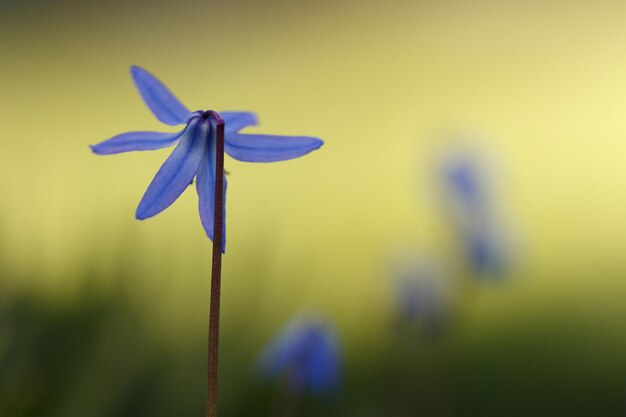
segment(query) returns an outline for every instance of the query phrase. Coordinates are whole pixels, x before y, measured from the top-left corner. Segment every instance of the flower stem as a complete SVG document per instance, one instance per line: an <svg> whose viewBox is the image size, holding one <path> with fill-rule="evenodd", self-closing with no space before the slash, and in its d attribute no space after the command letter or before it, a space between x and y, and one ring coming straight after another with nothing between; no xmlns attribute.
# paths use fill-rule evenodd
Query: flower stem
<svg viewBox="0 0 626 417"><path fill-rule="evenodd" d="M221 276L223 241L223 220L224 184L224 121L217 112L209 111L210 118L215 122L216 134L215 194L213 251L209 324L208 347L208 379L206 413L206 417L217 417L217 382L220 302Z"/></svg>

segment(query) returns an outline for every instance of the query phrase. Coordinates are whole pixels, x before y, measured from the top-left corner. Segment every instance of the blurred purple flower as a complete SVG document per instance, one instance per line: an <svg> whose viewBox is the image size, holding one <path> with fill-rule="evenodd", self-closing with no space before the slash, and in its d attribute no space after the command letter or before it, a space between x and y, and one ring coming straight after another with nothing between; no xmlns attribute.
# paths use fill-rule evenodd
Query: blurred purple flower
<svg viewBox="0 0 626 417"><path fill-rule="evenodd" d="M494 196L486 174L477 160L468 154L460 154L452 157L444 167L443 172L444 187L451 205L454 221L465 249L466 256L475 273L496 276L504 273L507 265L504 234L494 209Z"/></svg>
<svg viewBox="0 0 626 417"><path fill-rule="evenodd" d="M393 262L391 266L391 276L393 280L395 292L395 300L400 324L411 324L416 323L427 333L437 333L445 323L450 312L450 303L451 289L441 268L433 260L411 257L404 257Z"/></svg>
<svg viewBox="0 0 626 417"><path fill-rule="evenodd" d="M476 273L489 273L493 275L501 275L506 272L506 257L502 247L502 243L486 226L481 229L468 232L464 239L467 250L467 255Z"/></svg>
<svg viewBox="0 0 626 417"><path fill-rule="evenodd" d="M156 215L171 205L196 177L196 186L199 197L199 210L202 224L209 238L213 241L213 227L215 188L215 153L216 131L214 122L205 111L190 112L155 76L140 67L132 66L131 73L134 81L145 103L160 121L171 126L184 124L186 128L176 133L168 133L141 131L121 134L90 147L94 153L104 155L131 151L154 150L178 144L170 156L161 167L146 191L136 211L136 218L142 220ZM219 114L225 122L225 152L237 160L251 162L270 162L286 160L302 156L322 146L323 141L317 138L301 136L293 137L237 133L244 127L257 125L257 116L249 112L223 112ZM225 244L225 233L223 233L222 251ZM227 181L224 177L224 190Z"/></svg>
<svg viewBox="0 0 626 417"><path fill-rule="evenodd" d="M481 179L481 175L474 162L468 157L464 156L455 158L446 169L444 175L447 183L459 205L463 206L470 211L480 211L485 200L484 181Z"/></svg>
<svg viewBox="0 0 626 417"><path fill-rule="evenodd" d="M307 320L295 320L291 322L282 330L262 353L256 364L261 374L267 378L277 378L282 376L287 378L290 388L295 392L307 390L317 393L334 391L338 388L340 373L340 355L337 338L330 324L319 320L311 319Z"/></svg>

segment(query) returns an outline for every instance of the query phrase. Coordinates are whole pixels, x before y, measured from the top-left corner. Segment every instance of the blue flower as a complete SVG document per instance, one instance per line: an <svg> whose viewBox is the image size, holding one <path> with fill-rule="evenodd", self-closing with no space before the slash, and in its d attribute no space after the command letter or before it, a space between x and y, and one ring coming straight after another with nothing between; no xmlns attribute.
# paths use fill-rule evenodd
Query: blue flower
<svg viewBox="0 0 626 417"><path fill-rule="evenodd" d="M496 275L500 275L506 272L506 257L503 248L502 239L497 236L495 231L489 230L486 226L482 228L468 232L464 239L470 261L473 266L475 272Z"/></svg>
<svg viewBox="0 0 626 417"><path fill-rule="evenodd" d="M406 325L417 323L426 333L435 334L442 328L449 316L451 304L451 286L441 266L433 260L427 258L411 256L402 256L392 262L390 270L394 285L396 305L399 319L399 324Z"/></svg>
<svg viewBox="0 0 626 417"><path fill-rule="evenodd" d="M91 147L94 153L104 155L131 151L152 150L163 148L177 144L174 150L159 170L143 196L136 211L136 218L142 220L156 215L171 205L192 182L196 177L196 186L199 198L199 211L202 224L209 238L213 241L213 229L215 186L216 129L209 119L208 112L199 110L191 112L153 75L140 67L132 66L131 73L134 81L145 103L160 121L170 126L185 125L184 129L175 133L169 133L142 131L123 133ZM220 115L225 123L225 152L235 159L250 162L270 162L286 160L302 156L322 146L323 141L317 138L303 136L291 137L238 133L242 128L257 125L257 116L249 112L221 112ZM225 244L225 230L223 234L222 251ZM226 179L224 179L224 189L226 189Z"/></svg>
<svg viewBox="0 0 626 417"><path fill-rule="evenodd" d="M444 188L447 193L451 206L454 221L460 235L460 239L464 246L466 255L475 273L479 274L500 275L505 271L507 262L505 250L506 243L502 228L496 215L493 192L488 181L488 177L477 160L469 154L460 154L452 157L444 167L443 174Z"/></svg>
<svg viewBox="0 0 626 417"><path fill-rule="evenodd" d="M289 323L283 330L269 345L261 355L257 362L258 369L266 378L277 378L281 376L288 378L290 388L294 391L309 390L316 393L333 391L338 388L340 372L340 357L337 339L333 330L329 324L319 320L311 319L307 320L295 320Z"/></svg>
<svg viewBox="0 0 626 417"><path fill-rule="evenodd" d="M484 181L481 180L481 176L474 162L470 159L466 157L460 157L452 160L445 171L444 176L458 204L464 206L465 209L472 211L480 210L485 198Z"/></svg>

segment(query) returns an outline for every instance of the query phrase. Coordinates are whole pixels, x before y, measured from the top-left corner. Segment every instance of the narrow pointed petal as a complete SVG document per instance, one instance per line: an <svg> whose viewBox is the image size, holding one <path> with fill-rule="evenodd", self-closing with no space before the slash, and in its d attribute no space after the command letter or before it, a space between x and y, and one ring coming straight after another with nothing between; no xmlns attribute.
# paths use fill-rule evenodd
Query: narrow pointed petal
<svg viewBox="0 0 626 417"><path fill-rule="evenodd" d="M319 148L323 145L323 140L313 137L293 136L280 136L249 134L239 134L232 132L226 132L225 139L225 151L233 158L241 161L254 162L273 162L291 159L299 157Z"/></svg>
<svg viewBox="0 0 626 417"><path fill-rule="evenodd" d="M95 145L89 145L94 153L102 155L113 154L132 151L154 150L170 146L176 142L183 133L183 131L174 133L152 132L141 131L137 132L130 132L121 134L99 143Z"/></svg>
<svg viewBox="0 0 626 417"><path fill-rule="evenodd" d="M215 202L215 160L216 156L215 137L214 132L211 132L204 155L199 167L196 180L196 186L199 199L199 211L201 222L206 233L210 240L214 243L214 224ZM224 196L222 210L223 227L222 230L222 253L225 253L226 231L226 213L225 208L227 181L224 175Z"/></svg>
<svg viewBox="0 0 626 417"><path fill-rule="evenodd" d="M131 66L131 74L136 85L145 103L151 110L156 117L162 122L169 125L176 125L184 123L190 111L171 93L167 87L153 75L147 71L137 66Z"/></svg>
<svg viewBox="0 0 626 417"><path fill-rule="evenodd" d="M136 211L136 217L142 220L155 215L171 205L189 185L196 174L205 149L205 146L209 131L209 124L199 119L194 119L190 123L182 136L181 140L172 153L159 170L146 191Z"/></svg>
<svg viewBox="0 0 626 417"><path fill-rule="evenodd" d="M240 130L245 127L250 126L255 126L258 124L258 120L256 114L249 112L219 112L220 116L224 119L225 123L225 130L235 132Z"/></svg>

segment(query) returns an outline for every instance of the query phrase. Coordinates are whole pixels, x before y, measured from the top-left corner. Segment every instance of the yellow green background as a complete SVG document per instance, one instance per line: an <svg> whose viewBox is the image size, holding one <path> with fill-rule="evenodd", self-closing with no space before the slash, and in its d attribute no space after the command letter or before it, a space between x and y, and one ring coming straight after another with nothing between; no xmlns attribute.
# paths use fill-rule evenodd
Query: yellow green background
<svg viewBox="0 0 626 417"><path fill-rule="evenodd" d="M329 318L340 333L345 359L343 395L305 406L306 415L518 415L522 416L623 415L626 404L626 60L626 4L621 2L403 1L385 3L372 1L66 2L4 0L0 2L0 365L0 401L12 415L169 415L202 412L211 245L200 225L193 186L162 214L140 223L133 213L145 189L170 150L101 157L92 154L87 146L132 129L172 131L150 115L132 84L128 67L138 64L154 73L191 109L250 110L259 114L260 125L247 131L323 137L325 146L301 159L273 164L248 164L228 159L227 250L224 260L222 315L221 411L225 415L263 415L273 391L254 382L250 363L267 341L294 314L312 310ZM469 295L460 294L459 320L447 340L400 350L389 329L394 304L387 263L396 251L433 254L457 274L461 270L457 243L438 197L437 162L458 144L447 132L464 132L462 143L491 162L500 211L511 233L513 266L503 282L472 284ZM412 393L432 386L423 375L435 375L443 386L427 411L389 406L408 384ZM416 379L398 377L406 361Z"/></svg>

